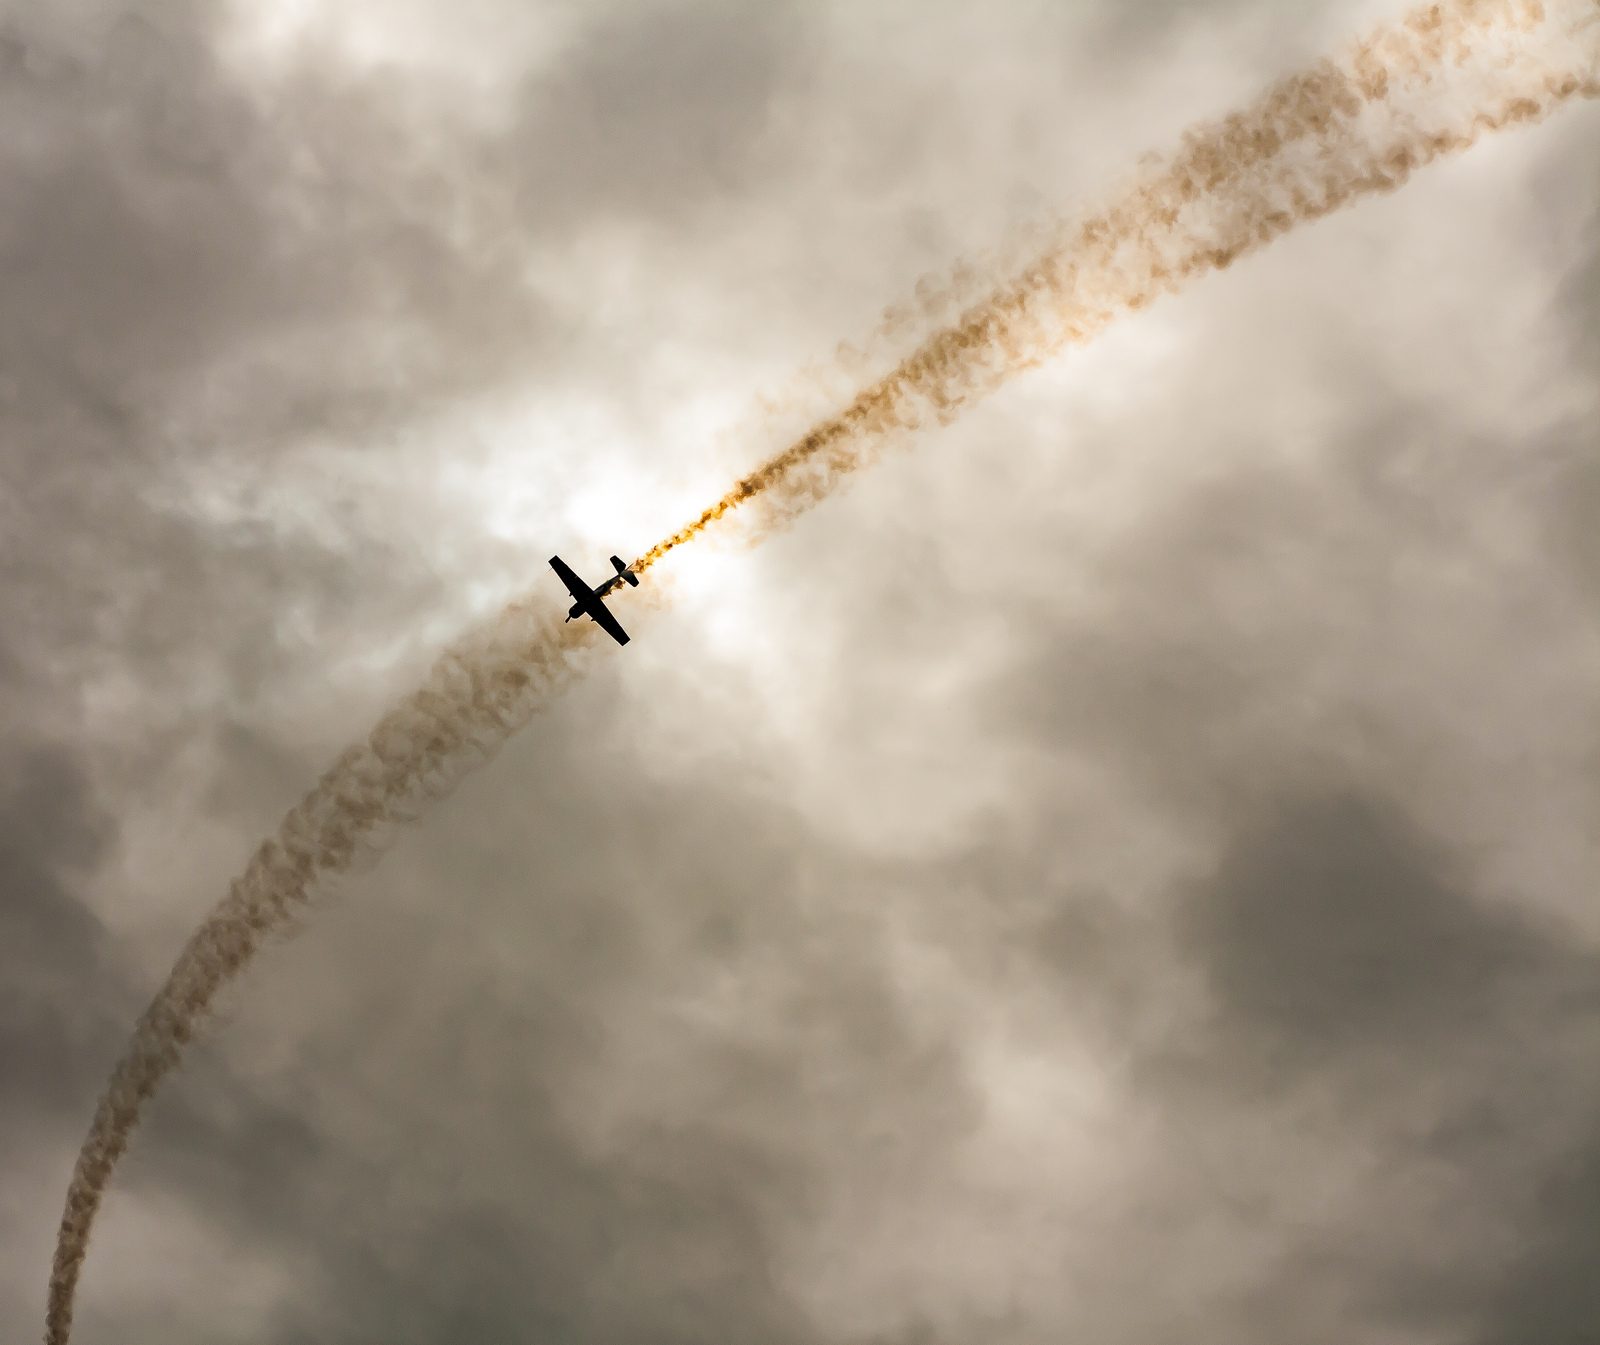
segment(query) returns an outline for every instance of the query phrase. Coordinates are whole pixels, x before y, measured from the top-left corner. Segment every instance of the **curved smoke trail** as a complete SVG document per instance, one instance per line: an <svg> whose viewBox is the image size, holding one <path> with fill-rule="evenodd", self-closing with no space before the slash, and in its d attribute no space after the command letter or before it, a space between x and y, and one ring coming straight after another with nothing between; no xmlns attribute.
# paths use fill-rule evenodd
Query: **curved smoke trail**
<svg viewBox="0 0 1600 1345"><path fill-rule="evenodd" d="M1456 0L1424 8L1367 38L1341 63L1323 62L1277 85L1251 107L1187 134L1178 152L1144 173L1111 208L1064 231L1028 270L930 338L891 371L634 563L639 574L740 506L760 501L766 523L781 522L821 499L891 439L928 423L940 424L1068 344L1088 340L1112 320L1364 195L1392 190L1433 159L1468 147L1487 131L1540 119L1573 96L1600 97L1595 48L1600 9L1595 0L1567 0L1554 21L1539 0ZM291 930L318 882L347 871L356 857L484 759L585 668L591 623L563 625L559 613L524 601L439 658L424 684L344 752L256 852L225 898L186 944L166 982L140 1020L99 1104L70 1183L49 1285L46 1345L67 1345L77 1282L103 1192L149 1097L173 1068L221 989L245 967L267 937Z"/></svg>
<svg viewBox="0 0 1600 1345"><path fill-rule="evenodd" d="M1299 225L1320 218L1365 195L1395 190L1426 163L1469 147L1485 133L1541 119L1572 96L1600 97L1593 43L1600 5L1584 0L1559 32L1570 38L1564 63L1526 45L1526 39L1554 27L1540 0L1462 0L1428 7L1361 43L1343 66L1326 61L1282 82L1252 107L1186 135L1182 151L1151 171L1111 208L1078 224L1018 277L939 332L836 414L742 480L700 515L636 561L638 573L750 500L758 499L779 516L808 509L895 432L943 423L1067 345L1089 340L1121 313L1140 308L1205 271L1222 269ZM1470 65L1486 86L1482 97L1429 127L1405 116L1407 97ZM1402 115L1386 127L1373 113Z"/></svg>

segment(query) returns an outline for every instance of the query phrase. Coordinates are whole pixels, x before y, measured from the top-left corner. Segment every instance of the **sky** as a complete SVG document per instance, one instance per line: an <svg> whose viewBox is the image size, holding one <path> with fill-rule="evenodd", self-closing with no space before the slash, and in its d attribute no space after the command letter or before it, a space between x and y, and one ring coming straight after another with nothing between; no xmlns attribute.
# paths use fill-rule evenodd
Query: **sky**
<svg viewBox="0 0 1600 1345"><path fill-rule="evenodd" d="M656 597L627 611L632 637L350 877L236 983L137 1133L95 1230L73 1340L256 1345L544 1341L612 1345L1030 1345L1034 1342L1582 1342L1600 1333L1600 741L1600 179L1600 107L1501 135L1154 304L940 429L921 432L772 537L707 536L658 565ZM834 403L849 342L877 358L914 340L922 293L1004 269L1052 219L1103 202L1141 158L1401 9L1387 0L904 3L444 0L0 0L0 1215L0 1337L37 1339L61 1199L102 1083L186 937L325 765L416 683L445 643L522 593L563 600L545 559L557 551L592 579L671 532Z"/></svg>

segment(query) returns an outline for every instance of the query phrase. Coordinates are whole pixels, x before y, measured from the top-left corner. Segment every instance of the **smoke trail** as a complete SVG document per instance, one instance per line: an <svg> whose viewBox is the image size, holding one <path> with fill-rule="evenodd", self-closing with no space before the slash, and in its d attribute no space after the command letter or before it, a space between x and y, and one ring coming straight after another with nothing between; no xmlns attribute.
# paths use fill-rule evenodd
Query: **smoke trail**
<svg viewBox="0 0 1600 1345"><path fill-rule="evenodd" d="M1420 167L1506 125L1536 121L1573 96L1600 96L1592 45L1600 16L1595 0L1572 0L1565 26L1550 21L1538 0L1456 0L1422 9L1369 37L1342 63L1324 62L1277 85L1248 109L1188 134L1175 156L1145 172L1113 206L1064 232L1025 273L931 338L873 385L634 563L639 574L740 506L760 500L768 524L786 519L826 495L893 437L930 422L940 424L1066 345L1087 340L1113 319L1364 195L1395 189ZM100 1102L70 1183L50 1280L46 1345L67 1345L78 1277L104 1190L147 1100L178 1059L222 987L245 967L267 937L287 931L308 908L315 884L347 871L358 855L497 750L537 709L583 671L592 627L522 602L506 610L492 627L442 655L424 684L338 759L256 853L224 899L185 946L165 984L139 1022ZM1437 118L1430 126L1409 102L1443 90L1427 107Z"/></svg>
<svg viewBox="0 0 1600 1345"><path fill-rule="evenodd" d="M640 557L633 568L640 573L748 501L760 499L771 517L784 518L814 505L895 433L950 422L957 414L1069 344L1086 342L1119 315L1264 246L1294 227L1332 213L1363 195L1394 190L1430 161L1469 147L1486 132L1540 120L1572 96L1600 96L1592 54L1583 69L1560 68L1513 42L1549 24L1540 0L1463 0L1454 6L1433 5L1359 44L1344 67L1326 61L1279 84L1253 107L1186 136L1183 150L1106 211L1084 221L1013 282L962 315L797 442L759 467L693 520ZM1401 121L1383 136L1371 113L1402 111L1405 95L1435 81L1444 68L1495 58L1486 97L1434 128ZM1591 0L1582 21L1567 26L1577 55L1580 32L1600 16ZM1293 152L1310 144L1316 151L1297 164Z"/></svg>
<svg viewBox="0 0 1600 1345"><path fill-rule="evenodd" d="M591 623L565 624L561 610L516 602L491 627L453 646L435 662L422 686L381 718L365 739L347 748L255 853L224 899L187 942L165 984L140 1019L99 1103L69 1188L50 1280L46 1340L66 1344L70 1329L74 1293L93 1222L112 1171L122 1155L145 1102L173 1067L221 988L243 969L269 935L285 933L308 908L314 883L349 870L363 848L376 846L384 829L407 820L494 752L544 704L584 669L582 654L595 632Z"/></svg>

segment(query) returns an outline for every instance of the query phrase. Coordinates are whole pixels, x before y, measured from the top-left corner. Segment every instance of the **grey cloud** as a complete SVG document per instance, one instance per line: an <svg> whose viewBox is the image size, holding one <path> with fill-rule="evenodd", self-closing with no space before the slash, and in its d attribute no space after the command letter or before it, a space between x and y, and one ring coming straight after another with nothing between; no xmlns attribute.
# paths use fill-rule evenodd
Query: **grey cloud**
<svg viewBox="0 0 1600 1345"><path fill-rule="evenodd" d="M63 751L15 743L8 750L0 812L0 1058L9 1133L19 1134L32 1113L72 1116L78 1114L95 1091L124 1034L121 1018L131 1002L106 947L106 932L70 889L104 855L109 824L91 800L80 767Z"/></svg>
<svg viewBox="0 0 1600 1345"><path fill-rule="evenodd" d="M752 1341L809 1342L826 1337L780 1278L782 1246L840 1164L863 1186L891 1187L926 1169L973 1121L960 1070L948 1051L913 1040L883 979L880 944L805 915L806 887L860 880L742 799L737 780L689 777L662 795L617 773L592 744L611 709L600 694L572 727L542 723L507 751L501 784L477 776L446 807L465 827L449 850L375 872L288 955L274 958L242 1008L247 1036L267 1031L284 1006L311 995L322 1007L289 1076L254 1083L224 1035L198 1052L178 1086L159 1099L127 1169L126 1189L176 1195L252 1253L307 1267L308 1282L262 1329L273 1340L435 1340L467 1333L487 1339L699 1340L731 1333ZM771 984L746 991L763 1024L701 1023L674 1006L720 980L767 966ZM656 1078L665 1105L631 1099L614 1134L580 1102L634 1069ZM202 1308L187 1320L120 1318L123 1329L201 1340L214 1328ZM359 1079L329 1111L293 1109L337 1079ZM82 1329L87 1337L113 1328L90 1289ZM509 974L482 961L493 945L513 955ZM362 1063L371 1054L394 1062L374 1075ZM626 818L626 827L594 830L604 816ZM376 943L387 951L380 963L360 954Z"/></svg>
<svg viewBox="0 0 1600 1345"><path fill-rule="evenodd" d="M1143 964L1142 994L1190 966L1200 970L1202 994L1192 1009L1153 1035L1105 977L1073 969L1075 1009L1101 1002L1118 1010L1112 1042L1136 1045L1139 1089L1164 1115L1165 1172L1145 1197L1163 1228L1207 1227L1270 1240L1270 1269L1216 1301L1211 1314L1236 1339L1335 1339L1354 1331L1483 1340L1586 1338L1595 1302L1585 1270L1595 1233L1591 1199L1597 1094L1585 1065L1600 1037L1600 961L1558 925L1537 924L1471 890L1467 858L1420 837L1396 802L1337 787L1295 797L1239 819L1213 874L1173 895L1168 931L1135 926L1111 947L1120 966ZM1153 1230L1134 1257L1156 1284L1184 1273L1184 1256ZM1061 905L1078 956L1089 961L1109 948L1066 914L1082 901Z"/></svg>
<svg viewBox="0 0 1600 1345"><path fill-rule="evenodd" d="M506 152L520 183L525 217L537 227L572 226L610 213L659 221L679 211L712 209L723 199L750 193L772 177L794 145L774 124L775 102L803 65L808 37L805 15L791 5L679 4L648 8L642 15L608 17L583 34L577 50L553 73L530 81Z"/></svg>
<svg viewBox="0 0 1600 1345"><path fill-rule="evenodd" d="M13 124L1 261L13 297L5 352L8 364L94 383L111 400L127 381L180 369L207 353L218 332L236 322L251 302L273 301L263 290L262 261L270 230L238 173L253 130L247 108L219 82L199 33L163 14L152 21L126 13L104 31L90 54L64 49L37 35L11 36L5 94Z"/></svg>
<svg viewBox="0 0 1600 1345"><path fill-rule="evenodd" d="M1188 1272L1178 1228L1221 1223L1221 1244L1267 1238L1272 1268L1207 1311L1237 1339L1344 1339L1351 1330L1508 1339L1547 1319L1556 1338L1582 1339L1594 1306L1576 1270L1593 1240L1581 1197L1597 1107L1588 1061L1600 1026L1600 965L1583 935L1562 920L1531 915L1486 872L1487 840L1457 821L1443 835L1418 821L1422 779L1442 740L1418 729L1431 710L1399 690L1374 695L1371 675L1435 632L1463 630L1424 590L1408 597L1404 557L1447 557L1464 566L1479 543L1461 525L1459 482L1441 470L1422 493L1392 470L1396 453L1437 433L1436 418L1372 397L1363 433L1352 433L1313 475L1261 465L1192 490L1142 539L1097 556L1064 544L1073 577L1099 564L1094 611L1042 635L1027 605L1008 598L1017 661L981 697L994 725L1100 771L1119 797L1146 801L1128 844L1162 833L1163 814L1207 854L1203 878L1175 880L1140 914L1071 884L1073 845L1099 848L1083 822L1034 801L966 897L1035 913L990 929L1026 945L1084 1025L1115 1054L1130 1053L1139 1090L1162 1115L1165 1157L1145 1197L1162 1232L1124 1235L1143 1276L1159 1287ZM1575 511L1570 479L1551 489L1569 452L1566 426L1535 444L1484 443L1465 430L1452 448L1463 477L1492 472L1527 527L1544 596L1566 592L1564 522ZM1480 636L1457 656L1476 661L1470 677L1428 684L1436 707L1504 663L1507 679L1554 659L1544 634L1495 645ZM1505 607L1487 580L1467 608L1484 629L1530 632L1529 607ZM1547 701L1546 714L1574 716L1579 702ZM1155 1313L1144 1335L1180 1329Z"/></svg>
<svg viewBox="0 0 1600 1345"><path fill-rule="evenodd" d="M279 123L233 87L215 65L202 12L177 7L100 23L70 42L44 24L12 29L7 186L0 212L0 272L12 297L0 337L8 450L6 481L19 511L7 540L14 627L65 649L91 645L94 624L133 604L131 627L171 644L184 620L174 592L190 589L189 612L227 621L235 589L261 565L234 536L218 549L145 497L187 463L246 446L256 453L313 424L326 434L413 413L439 395L443 371L414 368L404 395L361 353L375 322L424 313L427 326L506 333L508 321L539 331L511 287L485 284L444 245L433 223L403 211L394 191L409 170L403 161L352 182L345 172L365 158L382 164L381 147L365 139L361 102L326 95L309 119L323 128L324 148L343 161L339 182L324 190L295 177L293 149L306 127ZM484 302L467 305L427 285L440 268ZM299 192L310 207L312 224L293 225L281 199ZM209 380L221 404L194 415L197 391ZM112 582L100 560L121 548L124 571ZM312 560L302 586L319 588L324 570ZM282 566L307 566L300 538ZM256 359L243 381L228 363Z"/></svg>
<svg viewBox="0 0 1600 1345"><path fill-rule="evenodd" d="M1503 1345L1528 1339L1583 1341L1591 1336L1600 1317L1600 1292L1596 1289L1593 1270L1600 1243L1600 1128L1598 1124L1592 1138L1541 1176L1531 1214L1528 1241L1513 1261L1509 1273L1491 1296L1488 1311L1473 1338L1485 1345Z"/></svg>
<svg viewBox="0 0 1600 1345"><path fill-rule="evenodd" d="M1534 190L1556 225L1530 242L1516 213L1478 264L1486 322L1509 254L1568 260L1547 366L1592 367L1594 233L1567 230L1590 131L1464 159L1449 196L1437 175L1158 307L1121 349L1140 374L1115 405L1050 376L895 460L757 555L705 626L691 601L653 623L251 976L138 1136L88 1268L79 1339L305 1341L493 1339L843 1341L1578 1339L1593 1326L1594 953L1553 911L1581 904L1593 859L1554 853L1594 788L1570 776L1585 726L1574 575L1594 576L1590 414L1522 438L1452 413L1463 387L1422 344L1391 359L1374 330L1428 310L1404 285L1383 308L1360 281L1414 216L1448 239L1456 210ZM1152 118L1214 101L1206 38L1216 24L1266 54L1348 25L1340 11L1241 5L992 11L992 74L962 84L959 11L928 9L840 49L827 12L757 5L585 8L571 46L519 80L509 131L453 120L422 73L359 70L312 46L258 87L220 61L210 7L11 7L5 48L0 331L7 722L47 721L69 745L18 764L5 823L6 1110L44 1135L7 1173L62 1167L4 1243L6 1317L33 1331L60 1189L106 1063L183 926L410 665L375 655L460 611L459 585L549 551L500 550L431 497L474 462L470 434L418 447L408 434L507 392L627 402L639 364L601 318L527 280L620 223L682 269L660 279L686 365L724 364L753 339L722 252L761 258L767 351L897 297L878 269L924 265L901 208L926 209L958 250L962 196L1072 180L1061 165L1102 152L1056 99L1063 81L1144 136L1126 89L1182 87ZM1086 537L1067 513L1078 463L1144 461L1116 528ZM200 517L169 497L237 470L247 517ZM943 802L929 743L996 785L968 809ZM588 440L537 431L525 451L587 483ZM249 512L267 484L316 512L315 527ZM889 803L930 814L913 857L895 842ZM1030 159L1021 133L963 134L990 114L1061 144ZM85 902L116 906L129 947L115 947ZM528 507L550 531L572 500L555 489ZM1482 778L1532 760L1526 798ZM651 442L630 465L690 471ZM824 172L812 129L848 142ZM162 1259L213 1251L195 1280ZM744 365L713 392L746 396Z"/></svg>
<svg viewBox="0 0 1600 1345"><path fill-rule="evenodd" d="M1489 1024L1510 980L1563 971L1547 944L1514 919L1488 911L1461 889L1447 862L1406 827L1402 810L1348 793L1289 805L1234 843L1215 875L1180 907L1181 942L1202 962L1224 1032L1241 1034L1249 1051L1264 1050L1263 1068L1272 1073L1316 1068L1341 1051L1395 1048L1423 1058L1444 1040L1479 1035Z"/></svg>

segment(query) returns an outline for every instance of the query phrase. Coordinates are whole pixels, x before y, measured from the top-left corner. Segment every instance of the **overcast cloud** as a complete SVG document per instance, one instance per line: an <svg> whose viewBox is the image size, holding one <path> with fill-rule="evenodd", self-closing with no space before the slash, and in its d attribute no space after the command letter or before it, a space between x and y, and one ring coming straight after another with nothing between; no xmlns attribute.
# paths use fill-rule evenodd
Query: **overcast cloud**
<svg viewBox="0 0 1600 1345"><path fill-rule="evenodd" d="M114 1183L85 1268L74 1339L82 1344L523 1341L920 1345L933 1342L1583 1342L1600 1336L1600 746L1600 107L1502 136L1157 304L883 463L758 549L707 539L661 565L665 601L582 681L251 972L154 1105ZM549 576L554 551L591 576L676 529L820 406L837 342L894 346L918 276L1025 248L1029 226L1101 198L1135 162L1399 7L1325 0L839 4L0 0L0 1317L6 1341L36 1338L61 1199L99 1088L183 941L286 809L468 623Z"/></svg>

